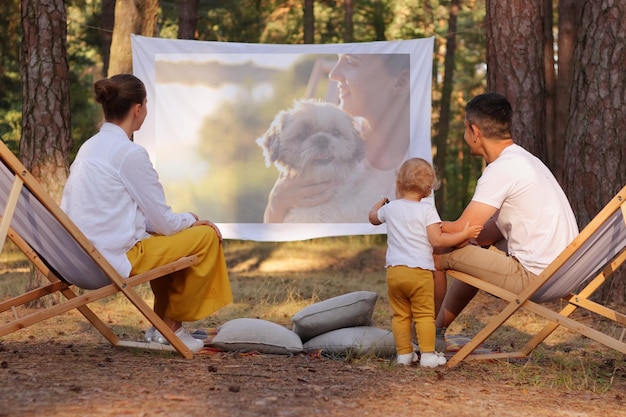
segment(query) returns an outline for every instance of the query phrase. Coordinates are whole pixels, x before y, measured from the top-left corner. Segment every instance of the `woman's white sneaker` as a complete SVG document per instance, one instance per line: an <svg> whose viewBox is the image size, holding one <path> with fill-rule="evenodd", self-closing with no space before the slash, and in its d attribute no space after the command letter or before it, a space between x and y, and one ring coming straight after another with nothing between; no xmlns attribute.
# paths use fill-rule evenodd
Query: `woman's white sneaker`
<svg viewBox="0 0 626 417"><path fill-rule="evenodd" d="M144 338L145 342L151 342L153 337L156 330L153 325L150 328L146 330L144 334Z"/></svg>
<svg viewBox="0 0 626 417"><path fill-rule="evenodd" d="M203 349L204 345L203 341L195 338L187 332L185 328L181 326L177 331L176 329L175 335L193 352L197 352ZM153 343L154 342L162 344L170 344L167 340L159 331L155 329L151 339Z"/></svg>

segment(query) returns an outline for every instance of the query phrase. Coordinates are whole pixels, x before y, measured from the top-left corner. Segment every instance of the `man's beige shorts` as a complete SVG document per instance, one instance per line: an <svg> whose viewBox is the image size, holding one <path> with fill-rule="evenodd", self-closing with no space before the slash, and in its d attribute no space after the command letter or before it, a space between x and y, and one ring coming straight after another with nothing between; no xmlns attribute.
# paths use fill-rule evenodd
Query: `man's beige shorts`
<svg viewBox="0 0 626 417"><path fill-rule="evenodd" d="M469 274L498 286L516 294L520 293L524 288L534 280L537 276L527 270L513 257L506 255L505 253L493 246L487 249L473 245L468 245L464 247L441 255L440 262L442 269L452 269Z"/></svg>

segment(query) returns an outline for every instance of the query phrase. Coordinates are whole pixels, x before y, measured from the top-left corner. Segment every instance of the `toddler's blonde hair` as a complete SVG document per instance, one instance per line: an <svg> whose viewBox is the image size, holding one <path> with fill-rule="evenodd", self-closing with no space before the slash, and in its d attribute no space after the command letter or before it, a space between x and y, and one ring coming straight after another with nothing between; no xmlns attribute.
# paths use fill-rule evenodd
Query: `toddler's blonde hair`
<svg viewBox="0 0 626 417"><path fill-rule="evenodd" d="M431 191L438 189L440 185L440 181L433 166L428 162L421 158L410 158L401 165L396 178L398 191L403 192L418 192L423 198L430 195Z"/></svg>

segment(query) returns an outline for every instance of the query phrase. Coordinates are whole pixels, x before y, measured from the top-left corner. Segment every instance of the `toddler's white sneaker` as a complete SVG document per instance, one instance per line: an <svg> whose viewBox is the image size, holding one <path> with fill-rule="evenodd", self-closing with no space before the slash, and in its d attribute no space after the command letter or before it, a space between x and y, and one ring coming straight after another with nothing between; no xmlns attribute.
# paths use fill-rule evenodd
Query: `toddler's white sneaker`
<svg viewBox="0 0 626 417"><path fill-rule="evenodd" d="M435 367L443 365L447 363L447 361L443 354L439 352L432 352L428 353L421 353L420 366L425 367Z"/></svg>
<svg viewBox="0 0 626 417"><path fill-rule="evenodd" d="M413 352L408 354L403 354L397 355L397 363L401 365L408 366L415 362L417 362L418 358L417 353Z"/></svg>

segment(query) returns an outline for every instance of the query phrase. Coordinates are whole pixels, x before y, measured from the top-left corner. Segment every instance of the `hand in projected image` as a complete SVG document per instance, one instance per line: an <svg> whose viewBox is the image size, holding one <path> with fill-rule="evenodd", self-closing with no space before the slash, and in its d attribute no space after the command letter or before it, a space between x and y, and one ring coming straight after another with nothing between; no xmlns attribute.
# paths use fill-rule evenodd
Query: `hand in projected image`
<svg viewBox="0 0 626 417"><path fill-rule="evenodd" d="M333 196L334 180L325 181L320 183L305 178L281 176L274 185L270 193L264 216L264 223L278 223L283 222L284 218L291 208L298 207L313 207L324 203L330 200Z"/></svg>

